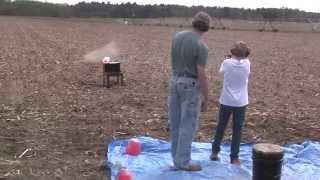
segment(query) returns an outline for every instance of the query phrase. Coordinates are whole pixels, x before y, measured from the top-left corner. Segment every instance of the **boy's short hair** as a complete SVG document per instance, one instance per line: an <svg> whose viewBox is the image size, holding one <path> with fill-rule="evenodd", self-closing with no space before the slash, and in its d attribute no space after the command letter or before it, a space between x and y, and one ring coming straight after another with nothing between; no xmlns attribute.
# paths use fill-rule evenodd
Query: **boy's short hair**
<svg viewBox="0 0 320 180"><path fill-rule="evenodd" d="M199 31L203 32L207 32L209 30L210 26L211 17L206 13L201 11L197 13L194 17L192 23L192 27Z"/></svg>
<svg viewBox="0 0 320 180"><path fill-rule="evenodd" d="M249 56L251 52L250 48L248 47L246 43L242 41L237 41L239 42L236 42L233 46L230 51L232 55L233 55L240 58L245 58Z"/></svg>

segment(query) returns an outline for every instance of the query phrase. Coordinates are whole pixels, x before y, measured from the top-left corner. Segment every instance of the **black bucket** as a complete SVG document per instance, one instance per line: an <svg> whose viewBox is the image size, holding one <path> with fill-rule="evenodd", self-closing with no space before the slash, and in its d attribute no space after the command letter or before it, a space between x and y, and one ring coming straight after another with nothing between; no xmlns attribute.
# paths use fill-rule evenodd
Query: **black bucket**
<svg viewBox="0 0 320 180"><path fill-rule="evenodd" d="M283 150L280 146L276 145L268 144L258 144L253 147L252 155L253 161L253 176L252 180L280 180L281 178L281 174L283 158L284 154Z"/></svg>

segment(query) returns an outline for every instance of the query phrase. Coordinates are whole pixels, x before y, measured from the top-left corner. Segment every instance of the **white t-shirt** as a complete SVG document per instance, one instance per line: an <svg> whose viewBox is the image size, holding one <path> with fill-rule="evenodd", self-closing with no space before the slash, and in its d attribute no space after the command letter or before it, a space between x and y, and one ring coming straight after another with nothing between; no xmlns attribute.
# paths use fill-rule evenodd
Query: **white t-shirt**
<svg viewBox="0 0 320 180"><path fill-rule="evenodd" d="M224 74L223 87L222 92L220 98L220 103L224 105L238 107L240 107L248 105L249 101L248 100L248 80L250 72L250 62L248 58L239 60L231 58L229 59L225 59L221 65L219 72Z"/></svg>

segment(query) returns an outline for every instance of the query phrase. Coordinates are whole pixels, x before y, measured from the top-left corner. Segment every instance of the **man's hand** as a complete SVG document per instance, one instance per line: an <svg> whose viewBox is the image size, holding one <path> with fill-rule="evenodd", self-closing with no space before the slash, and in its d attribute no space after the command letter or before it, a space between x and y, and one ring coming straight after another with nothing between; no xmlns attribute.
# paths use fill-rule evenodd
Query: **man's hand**
<svg viewBox="0 0 320 180"><path fill-rule="evenodd" d="M207 110L207 100L203 100L201 106L201 112L206 112Z"/></svg>

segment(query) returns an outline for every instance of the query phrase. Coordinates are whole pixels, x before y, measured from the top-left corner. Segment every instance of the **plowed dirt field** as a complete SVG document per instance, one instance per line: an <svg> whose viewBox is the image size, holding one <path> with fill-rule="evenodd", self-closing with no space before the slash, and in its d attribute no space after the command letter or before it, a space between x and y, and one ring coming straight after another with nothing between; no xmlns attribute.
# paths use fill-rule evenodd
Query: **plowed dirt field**
<svg viewBox="0 0 320 180"><path fill-rule="evenodd" d="M172 34L183 29L170 27L132 26L117 24L47 18L2 17L0 22L0 179L105 179L106 173L101 167L101 162L105 156L107 145L113 137L117 138L144 135L167 139L170 134L166 131L167 123L167 83L170 76L170 47ZM210 141L217 122L217 103L223 81L218 74L218 67L232 44L238 40L246 41L253 51L250 57L252 64L252 71L250 79L250 103L243 133L243 141L252 142L267 142L283 144L292 142L299 143L306 139L320 140L320 61L319 57L320 47L320 34L305 33L284 33L212 30L203 37L209 48L209 63L207 69L210 87L210 101L208 111L201 115L201 125L196 141ZM114 85L109 89L101 85L102 71L101 62L91 63L82 61L85 54L112 42L116 44L118 54L111 59L121 62L121 67L125 72L125 86ZM224 139L230 139L230 127Z"/></svg>

